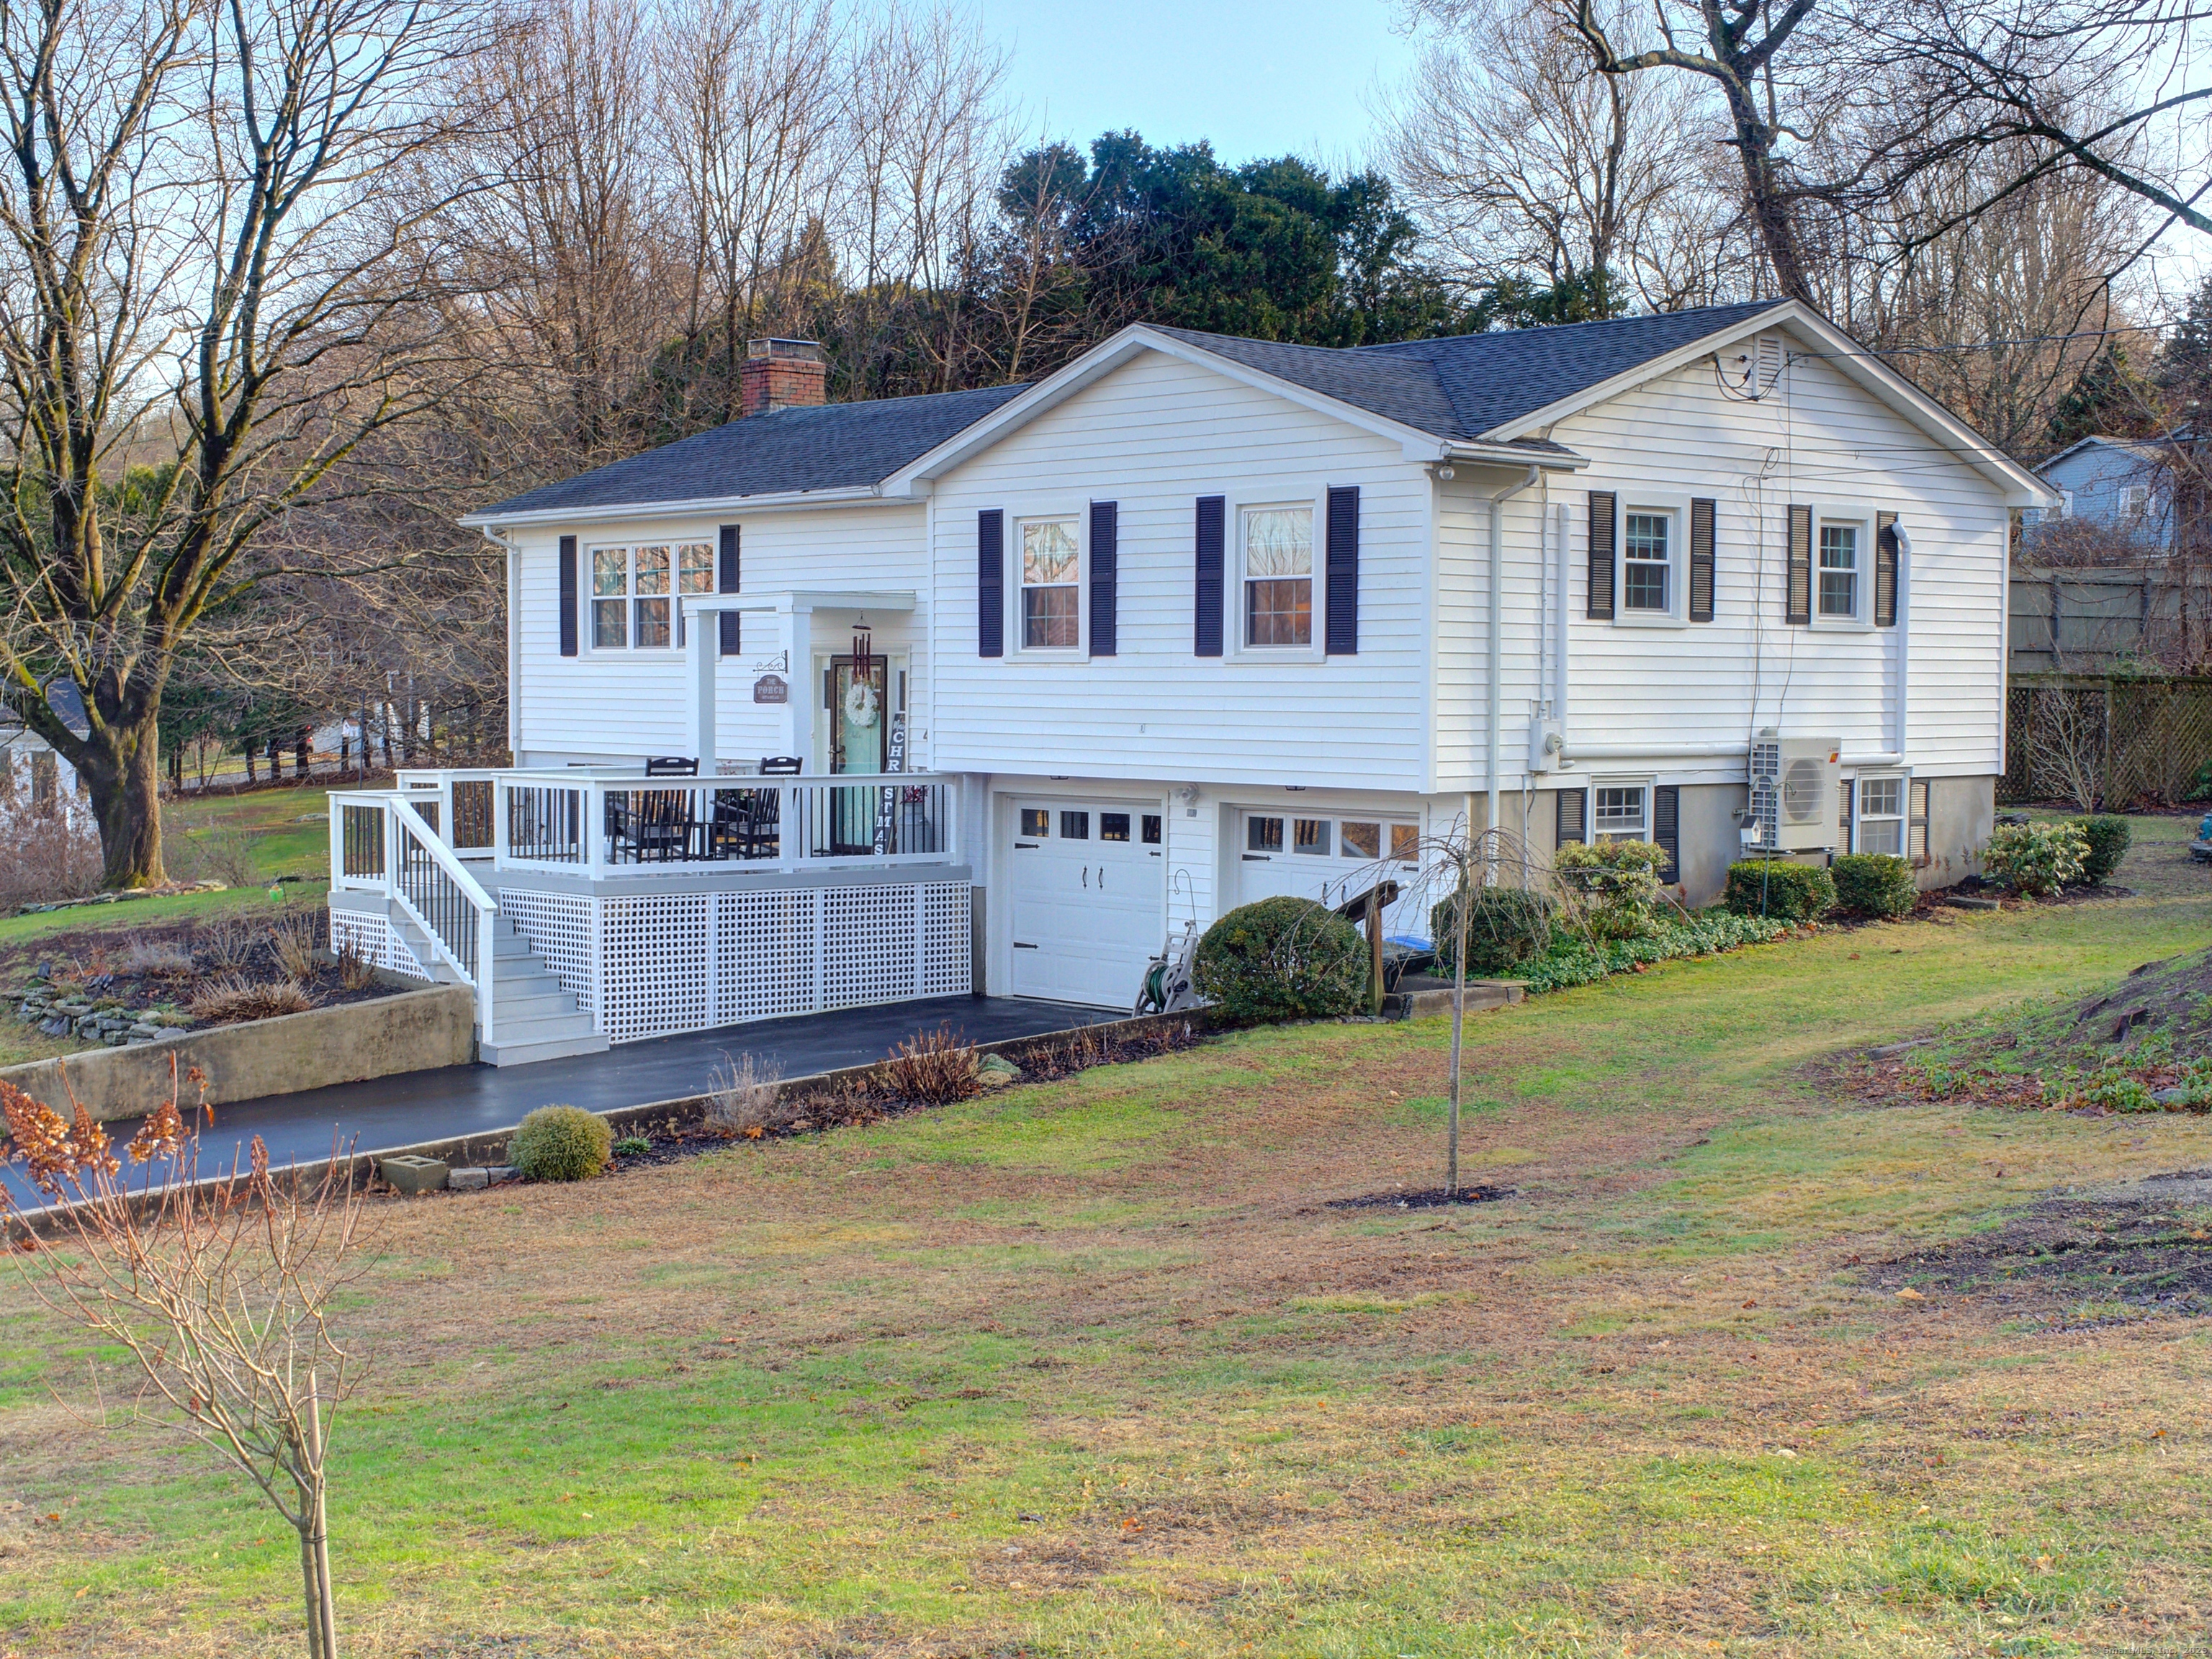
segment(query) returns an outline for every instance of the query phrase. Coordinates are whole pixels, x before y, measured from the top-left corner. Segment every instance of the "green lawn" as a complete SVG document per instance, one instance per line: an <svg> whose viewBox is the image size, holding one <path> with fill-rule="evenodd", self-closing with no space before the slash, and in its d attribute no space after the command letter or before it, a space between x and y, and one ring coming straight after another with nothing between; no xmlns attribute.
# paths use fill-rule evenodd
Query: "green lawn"
<svg viewBox="0 0 2212 1659"><path fill-rule="evenodd" d="M2187 865L2182 821L2149 820L2124 876L2139 896L1866 927L1668 967L1471 1020L1468 1165L1517 1197L1460 1212L1329 1211L1324 1201L1439 1178L1445 1024L1273 1029L869 1128L750 1146L603 1182L382 1204L380 1259L345 1314L376 1368L343 1425L333 1469L340 1608L349 1655L1733 1655L2193 1654L2212 1648L2212 1345L2200 1320L2146 1316L2086 1274L2012 1296L1893 1293L1917 1250L1981 1235L2052 1192L2212 1165L2212 1120L2026 1115L1854 1099L1834 1080L1833 1055L2024 1000L2074 994L2209 939L2212 873ZM0 1279L0 1470L5 1470L0 1530L0 1653L270 1655L296 1652L295 1552L239 1480L148 1427L85 1425L87 1346Z"/></svg>

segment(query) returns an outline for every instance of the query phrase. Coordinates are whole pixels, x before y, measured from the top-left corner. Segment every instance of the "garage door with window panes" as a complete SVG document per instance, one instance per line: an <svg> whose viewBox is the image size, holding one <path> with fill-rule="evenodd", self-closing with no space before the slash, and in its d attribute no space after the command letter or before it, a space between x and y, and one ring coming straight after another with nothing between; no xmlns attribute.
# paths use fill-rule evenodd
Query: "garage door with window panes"
<svg viewBox="0 0 2212 1659"><path fill-rule="evenodd" d="M1416 821L1367 815L1337 816L1248 811L1243 815L1238 903L1249 903L1268 896L1288 896L1314 899L1333 908L1358 896L1379 880L1397 879L1401 896L1384 913L1385 936L1427 939L1427 908L1423 896L1414 890L1419 855L1419 830Z"/></svg>
<svg viewBox="0 0 2212 1659"><path fill-rule="evenodd" d="M1156 805L1031 799L1017 800L1010 866L1012 995L1104 1006L1128 1007L1137 998L1146 966L1165 939L1163 814Z"/></svg>

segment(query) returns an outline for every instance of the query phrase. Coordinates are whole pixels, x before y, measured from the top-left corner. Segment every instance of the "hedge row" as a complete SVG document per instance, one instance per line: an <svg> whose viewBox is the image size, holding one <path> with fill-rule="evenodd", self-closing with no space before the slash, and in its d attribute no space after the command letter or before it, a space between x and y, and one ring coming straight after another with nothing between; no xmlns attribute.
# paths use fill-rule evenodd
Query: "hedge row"
<svg viewBox="0 0 2212 1659"><path fill-rule="evenodd" d="M1559 944L1545 955L1523 963L1514 973L1534 992L1553 991L1589 983L1642 964L1702 955L1773 940L1790 932L1792 923L1777 919L1707 912L1684 921L1662 924L1655 934L1644 938Z"/></svg>

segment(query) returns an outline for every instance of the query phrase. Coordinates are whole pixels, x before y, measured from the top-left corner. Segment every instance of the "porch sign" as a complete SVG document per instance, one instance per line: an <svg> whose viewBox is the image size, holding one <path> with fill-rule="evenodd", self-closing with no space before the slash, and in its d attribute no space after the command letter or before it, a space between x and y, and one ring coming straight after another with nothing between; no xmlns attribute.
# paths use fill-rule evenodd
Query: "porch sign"
<svg viewBox="0 0 2212 1659"><path fill-rule="evenodd" d="M872 851L878 856L891 853L896 799L900 791L893 787L879 789L879 799ZM902 773L905 766L907 732L903 714L894 714L887 737L887 752L884 770L889 773Z"/></svg>
<svg viewBox="0 0 2212 1659"><path fill-rule="evenodd" d="M789 701L788 682L775 673L766 673L756 679L752 690L752 702L757 704L787 704Z"/></svg>

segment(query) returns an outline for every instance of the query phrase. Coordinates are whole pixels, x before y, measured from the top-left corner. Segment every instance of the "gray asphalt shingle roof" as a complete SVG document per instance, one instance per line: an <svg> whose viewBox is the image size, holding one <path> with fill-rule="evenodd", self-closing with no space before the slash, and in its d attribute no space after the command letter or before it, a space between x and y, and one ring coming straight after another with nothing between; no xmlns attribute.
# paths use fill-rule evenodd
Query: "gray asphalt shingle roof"
<svg viewBox="0 0 2212 1659"><path fill-rule="evenodd" d="M945 393L781 410L747 417L555 483L542 486L480 511L483 514L725 498L871 486L1026 389L1008 386Z"/></svg>
<svg viewBox="0 0 2212 1659"><path fill-rule="evenodd" d="M1341 349L1286 344L1167 328L1157 331L1225 359L1440 438L1474 441L1527 414L1772 309L1778 301L1766 301L1606 321ZM932 395L785 410L752 416L514 497L471 516L774 495L872 486L1003 405L1026 388L1012 386ZM1521 447L1565 453L1557 445L1524 438Z"/></svg>
<svg viewBox="0 0 2212 1659"><path fill-rule="evenodd" d="M1443 438L1474 440L1577 392L1773 309L1779 301L1766 301L1611 320L1380 344L1346 349L1295 346L1168 329L1161 331L1227 359Z"/></svg>

